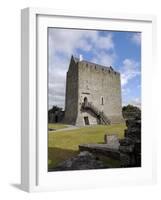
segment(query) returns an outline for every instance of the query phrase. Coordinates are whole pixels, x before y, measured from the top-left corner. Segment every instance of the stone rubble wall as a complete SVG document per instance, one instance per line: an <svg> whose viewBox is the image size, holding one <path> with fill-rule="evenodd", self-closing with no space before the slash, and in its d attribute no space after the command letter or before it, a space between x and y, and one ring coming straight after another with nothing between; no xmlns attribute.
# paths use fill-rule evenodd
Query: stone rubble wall
<svg viewBox="0 0 161 200"><path fill-rule="evenodd" d="M109 167L105 166L103 162L98 159L100 154L120 161L120 167L141 167L141 115L137 115L133 118L131 118L126 121L127 129L126 131L125 129L125 138L120 140L116 134L111 134L113 135L106 134L104 138L105 142L105 144L85 144L79 145L79 147L80 153L76 156L61 163L55 168L51 171L71 170L96 169L108 168Z"/></svg>
<svg viewBox="0 0 161 200"><path fill-rule="evenodd" d="M133 118L126 120L127 130L125 130L125 138L121 140L120 141L120 146L119 148L120 152L120 156L121 166L124 167L141 167L141 115L137 115Z"/></svg>
<svg viewBox="0 0 161 200"><path fill-rule="evenodd" d="M98 160L96 156L95 156L89 152L88 151L85 151L81 152L76 156L62 162L56 167L53 169L49 171L61 171L74 170L78 170L95 169L104 169L105 167L102 161ZM106 167L107 169L107 166Z"/></svg>

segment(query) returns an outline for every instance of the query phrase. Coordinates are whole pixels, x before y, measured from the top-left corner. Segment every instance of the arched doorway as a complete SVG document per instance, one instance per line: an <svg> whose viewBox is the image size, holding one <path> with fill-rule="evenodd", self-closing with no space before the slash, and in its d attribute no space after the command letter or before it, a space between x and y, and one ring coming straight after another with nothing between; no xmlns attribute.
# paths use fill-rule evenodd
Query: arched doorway
<svg viewBox="0 0 161 200"><path fill-rule="evenodd" d="M84 97L84 104L87 105L88 104L88 100L87 97Z"/></svg>

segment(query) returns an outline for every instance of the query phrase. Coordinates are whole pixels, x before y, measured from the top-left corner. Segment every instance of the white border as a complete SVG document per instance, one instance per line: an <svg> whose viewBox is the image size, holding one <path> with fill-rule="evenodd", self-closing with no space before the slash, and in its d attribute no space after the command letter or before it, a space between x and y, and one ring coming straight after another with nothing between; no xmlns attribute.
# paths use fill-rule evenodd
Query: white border
<svg viewBox="0 0 161 200"><path fill-rule="evenodd" d="M155 165L152 154L153 146L150 137L152 126L148 125L154 120L151 115L152 111L150 107L147 111L147 107L151 106L151 98L149 94L152 90L150 82L152 71L151 67L153 63L152 60L152 52L155 56L154 31L153 33L153 44L152 41L152 32L155 29L151 27L155 25L155 18L151 16L121 15L120 14L90 13L62 11L47 9L30 8L22 10L22 144L22 179L21 183L24 190L31 191L67 189L94 187L117 185L125 183L131 184L148 183L155 182ZM145 123L143 123L143 130L147 135L143 134L143 167L141 168L124 169L92 170L65 172L57 172L47 173L47 110L47 97L47 47L46 35L48 26L87 28L120 30L137 31L141 31L143 34L142 47L143 45L142 58L142 66L147 66L142 69L143 79L144 88L142 98L145 105L143 108L143 118ZM146 90L147 86L149 90Z"/></svg>

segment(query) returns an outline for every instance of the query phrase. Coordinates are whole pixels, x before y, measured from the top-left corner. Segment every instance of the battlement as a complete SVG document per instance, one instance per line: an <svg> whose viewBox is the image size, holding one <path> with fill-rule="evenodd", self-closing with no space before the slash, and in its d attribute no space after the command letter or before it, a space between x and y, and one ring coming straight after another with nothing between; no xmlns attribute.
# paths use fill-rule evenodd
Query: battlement
<svg viewBox="0 0 161 200"><path fill-rule="evenodd" d="M85 69L83 70L87 70L89 69L93 71L98 71L106 73L115 75L119 75L120 77L120 73L114 70L112 66L104 66L99 64L93 63L89 61L83 60L80 61L78 58L74 57L73 56L75 63L76 63L81 67Z"/></svg>

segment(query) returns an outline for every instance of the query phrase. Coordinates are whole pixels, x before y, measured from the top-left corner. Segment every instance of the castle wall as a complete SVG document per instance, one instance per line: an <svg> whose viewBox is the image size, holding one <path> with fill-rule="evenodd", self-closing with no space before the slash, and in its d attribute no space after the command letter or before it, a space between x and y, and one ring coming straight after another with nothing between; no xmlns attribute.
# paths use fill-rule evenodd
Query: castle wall
<svg viewBox="0 0 161 200"><path fill-rule="evenodd" d="M66 89L65 112L65 117L64 122L66 123L75 125L76 123L77 116L78 110L78 68L73 60L71 60L70 66L68 72L67 71L66 84Z"/></svg>
<svg viewBox="0 0 161 200"><path fill-rule="evenodd" d="M80 111L81 107L81 103L85 100L83 99L87 96L88 102L92 102L92 104L100 110L104 112L109 119L110 119L112 123L116 123L121 122L123 121L122 114L121 97L120 78L120 74L116 72L100 66L84 62L80 62L78 66L78 75L79 79L78 92L78 106L79 104L78 112L78 118L82 118L86 114ZM90 116L89 119L91 123L95 123L97 124L99 122L92 120ZM80 123L80 120L77 122Z"/></svg>
<svg viewBox="0 0 161 200"><path fill-rule="evenodd" d="M111 68L105 67L95 64L84 61L79 62L75 62L74 58L72 57L67 75L66 84L66 91L65 114L65 123L81 126L84 126L89 120L89 124L98 124L99 122L95 115L89 111L85 111L81 109L82 103L84 102L84 98L87 98L87 101L92 103L95 107L104 113L109 119L113 123L119 123L124 121L122 115L121 94L120 73L116 72Z"/></svg>

